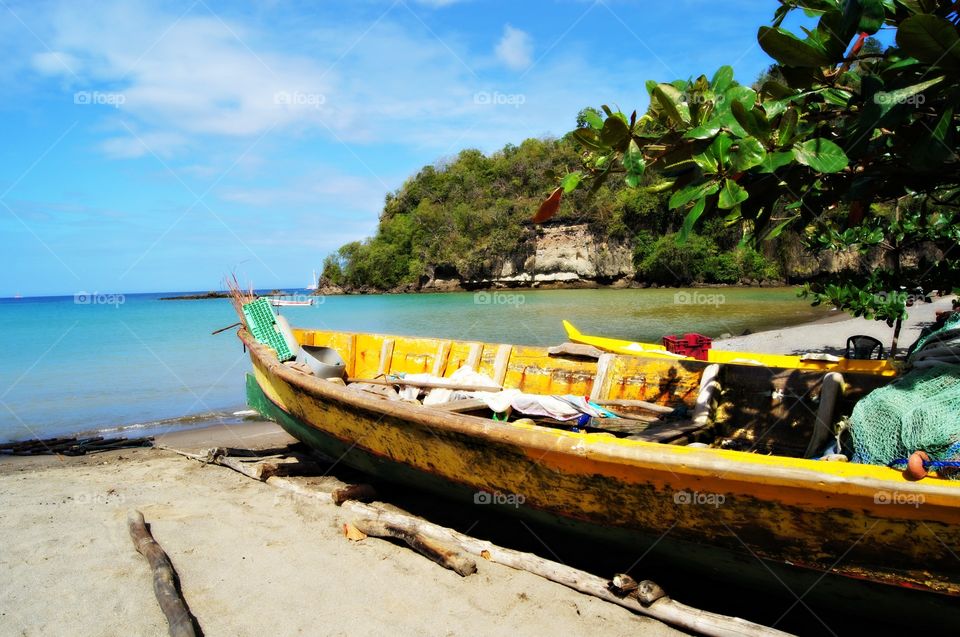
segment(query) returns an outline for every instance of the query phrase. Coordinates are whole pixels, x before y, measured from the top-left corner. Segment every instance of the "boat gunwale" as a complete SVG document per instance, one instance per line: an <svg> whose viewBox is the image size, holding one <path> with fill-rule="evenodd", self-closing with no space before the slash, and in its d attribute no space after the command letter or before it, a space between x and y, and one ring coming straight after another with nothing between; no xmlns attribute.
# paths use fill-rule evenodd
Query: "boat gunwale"
<svg viewBox="0 0 960 637"><path fill-rule="evenodd" d="M910 481L900 472L877 466L762 455L743 451L687 447L652 442L627 440L541 427L500 422L470 415L435 411L423 406L368 397L339 385L290 369L278 361L272 349L259 343L243 327L236 333L256 359L276 377L316 398L399 418L421 427L434 427L496 443L505 443L536 451L586 457L594 461L631 466L639 470L645 465L653 465L660 471L673 475L701 473L721 479L726 483L755 483L760 479L769 486L779 485L836 495L849 495L869 498L871 503L880 490L934 498L924 506L941 505L951 509L960 505L960 482L937 479ZM670 455L679 469L675 472L669 459ZM871 475L882 471L890 475ZM306 424L319 429L316 423ZM889 510L901 508L887 506Z"/></svg>

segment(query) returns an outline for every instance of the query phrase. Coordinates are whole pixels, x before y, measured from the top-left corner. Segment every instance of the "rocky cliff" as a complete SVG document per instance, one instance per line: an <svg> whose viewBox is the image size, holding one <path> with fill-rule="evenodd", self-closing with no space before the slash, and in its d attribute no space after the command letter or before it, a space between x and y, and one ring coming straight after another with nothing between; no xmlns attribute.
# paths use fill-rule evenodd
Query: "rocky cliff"
<svg viewBox="0 0 960 637"><path fill-rule="evenodd" d="M629 242L599 240L590 230L588 224L539 226L519 254L491 264L488 276L473 278L462 278L455 272L445 271L446 277L436 276L426 282L421 289L439 291L493 287L571 287L601 285L628 285L635 272L632 261L632 247Z"/></svg>

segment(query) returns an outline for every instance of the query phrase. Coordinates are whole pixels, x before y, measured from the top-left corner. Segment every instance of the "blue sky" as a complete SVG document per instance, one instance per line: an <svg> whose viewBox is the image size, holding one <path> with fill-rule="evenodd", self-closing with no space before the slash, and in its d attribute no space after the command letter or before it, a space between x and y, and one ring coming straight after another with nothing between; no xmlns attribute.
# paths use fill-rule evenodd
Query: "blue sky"
<svg viewBox="0 0 960 637"><path fill-rule="evenodd" d="M5 258L0 296L219 289L223 276L233 270L259 288L305 286L326 255L344 243L372 234L385 195L422 167L472 147L488 152L529 137L558 136L573 128L577 112L586 105L617 104L625 110L646 108L645 79L669 80L711 73L724 62L733 65L740 80L749 84L770 61L755 43L758 25L768 24L777 5L773 0L674 0L670 2L613 0L275 0L253 4L197 0L180 2L0 0L0 83L6 99L0 101L0 240Z"/></svg>

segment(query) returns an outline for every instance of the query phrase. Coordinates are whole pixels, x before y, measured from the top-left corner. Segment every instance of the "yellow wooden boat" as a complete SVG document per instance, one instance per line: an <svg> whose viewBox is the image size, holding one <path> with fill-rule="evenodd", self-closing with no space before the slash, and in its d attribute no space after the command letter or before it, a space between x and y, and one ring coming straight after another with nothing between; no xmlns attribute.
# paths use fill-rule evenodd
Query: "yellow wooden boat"
<svg viewBox="0 0 960 637"><path fill-rule="evenodd" d="M889 360L859 360L836 357L825 358L819 354L795 355L728 351L716 349L709 349L707 362L717 363L755 365L776 368L802 369L824 372L845 372L875 374L890 376L896 375L896 370ZM564 319L563 324L570 341L590 345L599 349L620 354L649 356L667 358L691 358L669 352L663 346L650 343L637 342L583 334L569 322Z"/></svg>
<svg viewBox="0 0 960 637"><path fill-rule="evenodd" d="M900 471L884 467L809 459L812 443L826 434L818 429L849 412L857 398L891 380L884 375L844 372L843 377L805 368L743 365L607 353L597 359L570 354L551 355L545 348L384 335L293 329L298 344L333 348L341 355L349 378L382 379L384 375L426 373L445 378L467 364L501 386L536 394L588 396L637 419L605 419L633 426L630 436L586 427L581 432L548 420L497 421L487 412L458 413L456 404L433 406L397 401L311 374L299 365L280 362L275 353L242 329L238 332L254 364L247 386L249 404L308 445L360 471L582 534L599 542L611 542L660 555L714 575L771 585L771 572L797 590L848 584L882 597L895 590L912 591L910 604L925 613L955 612L960 591L960 483L933 478L909 482ZM678 420L654 420L670 408Z"/></svg>

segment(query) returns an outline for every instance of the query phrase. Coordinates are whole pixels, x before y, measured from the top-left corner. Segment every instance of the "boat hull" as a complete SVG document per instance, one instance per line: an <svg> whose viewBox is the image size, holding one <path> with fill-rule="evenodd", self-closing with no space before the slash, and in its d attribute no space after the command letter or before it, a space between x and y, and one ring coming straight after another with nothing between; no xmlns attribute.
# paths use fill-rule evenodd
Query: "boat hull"
<svg viewBox="0 0 960 637"><path fill-rule="evenodd" d="M748 579L769 584L771 570L793 580L814 582L828 572L831 580L863 580L951 596L960 594L960 565L950 552L960 541L960 488L942 481L906 482L899 473L883 468L831 463L611 439L600 434L581 434L452 414L438 415L430 409L364 397L337 385L301 374L278 363L272 352L241 332L255 366L249 391L252 406L276 420L298 439L347 465L391 481L407 484L464 501L498 505L502 510L601 540L634 547L655 544L712 571L753 573Z"/></svg>
<svg viewBox="0 0 960 637"><path fill-rule="evenodd" d="M485 503L485 510L522 519L582 540L587 539L596 547L614 547L630 556L643 575L653 575L646 570L651 566L677 573L696 574L697 578L726 582L784 597L784 611L791 604L790 590L800 594L807 592L806 603L817 608L831 608L838 612L868 615L875 620L885 618L900 621L915 620L960 623L960 608L951 597L931 594L909 588L902 588L801 568L695 542L679 541L669 535L658 535L608 527L570 519L526 506L497 502ZM472 486L450 481L370 452L361 446L341 440L308 423L300 420L269 399L251 373L246 380L247 404L265 417L276 422L293 437L338 463L382 480L410 487L464 504L477 504L477 492Z"/></svg>

